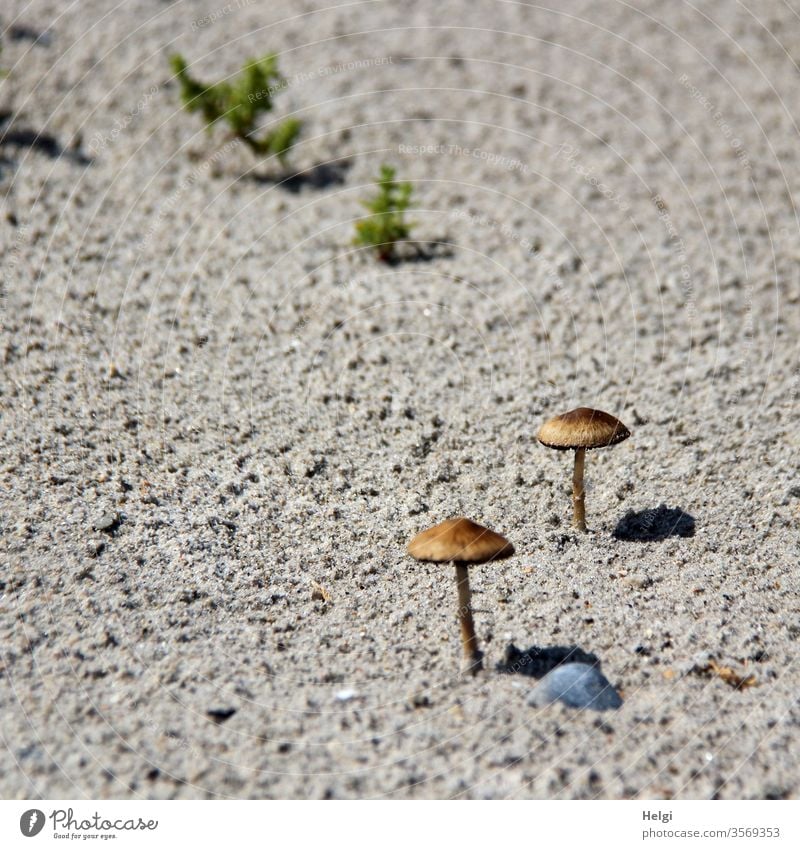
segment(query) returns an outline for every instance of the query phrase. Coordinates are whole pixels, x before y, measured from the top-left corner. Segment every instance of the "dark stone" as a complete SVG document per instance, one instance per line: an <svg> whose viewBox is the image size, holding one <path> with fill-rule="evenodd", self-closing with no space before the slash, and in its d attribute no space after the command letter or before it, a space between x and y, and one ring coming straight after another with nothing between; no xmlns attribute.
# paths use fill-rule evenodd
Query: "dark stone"
<svg viewBox="0 0 800 849"><path fill-rule="evenodd" d="M207 715L214 721L219 724L223 723L232 717L237 712L235 708L220 708L216 709L211 709L207 710Z"/></svg>

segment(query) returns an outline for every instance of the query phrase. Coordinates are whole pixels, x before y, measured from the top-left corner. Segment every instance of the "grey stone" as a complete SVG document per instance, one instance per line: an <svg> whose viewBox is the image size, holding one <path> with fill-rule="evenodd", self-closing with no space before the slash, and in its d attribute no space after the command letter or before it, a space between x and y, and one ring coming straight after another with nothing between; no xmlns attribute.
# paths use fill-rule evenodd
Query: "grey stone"
<svg viewBox="0 0 800 849"><path fill-rule="evenodd" d="M528 704L535 707L540 707L559 701L570 707L601 711L620 708L623 701L611 684L602 674L596 665L576 663L558 666L541 679L533 689L528 699Z"/></svg>
<svg viewBox="0 0 800 849"><path fill-rule="evenodd" d="M120 525L120 517L118 513L114 511L110 511L105 513L96 520L93 526L94 529L98 531L109 533L113 532Z"/></svg>

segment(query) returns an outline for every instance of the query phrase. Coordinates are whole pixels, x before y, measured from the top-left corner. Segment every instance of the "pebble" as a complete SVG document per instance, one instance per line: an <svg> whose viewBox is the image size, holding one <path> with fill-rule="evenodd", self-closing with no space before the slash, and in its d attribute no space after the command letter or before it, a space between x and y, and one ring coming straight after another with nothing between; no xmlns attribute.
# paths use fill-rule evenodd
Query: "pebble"
<svg viewBox="0 0 800 849"><path fill-rule="evenodd" d="M654 583L653 579L649 576L645 575L632 575L623 579L623 583L637 589L646 589L653 585Z"/></svg>
<svg viewBox="0 0 800 849"><path fill-rule="evenodd" d="M94 530L110 533L118 527L120 523L120 517L118 513L111 511L103 514L100 518L96 520L93 526Z"/></svg>
<svg viewBox="0 0 800 849"><path fill-rule="evenodd" d="M90 539L87 544L87 552L92 557L97 557L104 551L106 543L101 539Z"/></svg>
<svg viewBox="0 0 800 849"><path fill-rule="evenodd" d="M358 696L357 691L350 689L345 689L338 691L335 695L336 701L346 702L350 701Z"/></svg>
<svg viewBox="0 0 800 849"><path fill-rule="evenodd" d="M620 696L595 665L576 663L569 663L557 667L541 679L533 689L528 699L528 705L535 707L541 707L559 701L570 707L582 709L586 708L599 711L620 708L623 702Z"/></svg>

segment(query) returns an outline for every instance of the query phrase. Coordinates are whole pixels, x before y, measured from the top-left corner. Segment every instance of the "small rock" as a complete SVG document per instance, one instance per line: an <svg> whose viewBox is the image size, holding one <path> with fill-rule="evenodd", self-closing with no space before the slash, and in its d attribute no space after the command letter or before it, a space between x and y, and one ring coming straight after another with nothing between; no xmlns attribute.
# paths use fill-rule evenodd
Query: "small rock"
<svg viewBox="0 0 800 849"><path fill-rule="evenodd" d="M408 515L413 516L428 512L430 508L428 504L418 497L415 497L410 504L408 508Z"/></svg>
<svg viewBox="0 0 800 849"><path fill-rule="evenodd" d="M335 695L335 700L342 702L347 702L352 700L358 696L357 692L352 689L344 689L339 691Z"/></svg>
<svg viewBox="0 0 800 849"><path fill-rule="evenodd" d="M328 590L316 581L311 580L310 584L311 588L311 596L312 600L315 600L327 602L331 601L331 595Z"/></svg>
<svg viewBox="0 0 800 849"><path fill-rule="evenodd" d="M228 519L215 516L208 516L207 521L210 527L216 531L220 527L225 528L231 535L235 533L237 529L237 525L232 521Z"/></svg>
<svg viewBox="0 0 800 849"><path fill-rule="evenodd" d="M94 566L93 564L89 564L81 568L76 571L75 576L78 581L87 579L95 580L95 577L93 573Z"/></svg>
<svg viewBox="0 0 800 849"><path fill-rule="evenodd" d="M95 530L107 533L112 533L120 525L121 521L120 516L117 512L111 511L105 513L94 523L93 527Z"/></svg>
<svg viewBox="0 0 800 849"><path fill-rule="evenodd" d="M623 583L637 589L646 589L652 586L654 582L650 576L638 574L629 576L623 579Z"/></svg>
<svg viewBox="0 0 800 849"><path fill-rule="evenodd" d="M101 539L91 539L87 544L87 552L92 557L97 557L104 551L106 543Z"/></svg>
<svg viewBox="0 0 800 849"><path fill-rule="evenodd" d="M597 666L579 663L571 663L557 667L540 680L533 689L528 699L528 705L535 707L541 707L559 701L570 707L602 711L622 707L622 699L606 678L600 672Z"/></svg>

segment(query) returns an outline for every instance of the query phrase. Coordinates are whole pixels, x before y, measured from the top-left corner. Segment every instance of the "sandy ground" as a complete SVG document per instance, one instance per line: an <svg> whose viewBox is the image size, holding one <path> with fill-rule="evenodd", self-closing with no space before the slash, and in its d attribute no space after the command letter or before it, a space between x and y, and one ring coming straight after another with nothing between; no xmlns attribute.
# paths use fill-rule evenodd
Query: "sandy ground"
<svg viewBox="0 0 800 849"><path fill-rule="evenodd" d="M800 16L782 2L691 4L571 2L552 10L510 2L358 2L326 7L305 2L7 2L2 10L2 215L3 278L0 635L2 642L0 792L4 797L785 798L800 794L798 447L800 239L797 216ZM276 117L294 113L305 125L287 175L181 110L166 58L179 49L211 80L236 72L246 57L276 51L290 85L276 98ZM476 679L460 677L454 582L449 567L415 563L404 552L412 534L460 513L507 534L518 550L514 558L472 571L476 626L491 669ZM626 701L620 711L598 713L526 704L533 679L494 671L511 640L520 648L574 645L594 654ZM541 421L580 404L616 413L633 432L629 441L587 459L589 535L569 529L570 458L535 442ZM383 161L415 184L417 249L397 265L385 266L350 245L360 202ZM710 660L755 684L738 689L708 667ZM314 598L315 580L331 599Z"/></svg>

